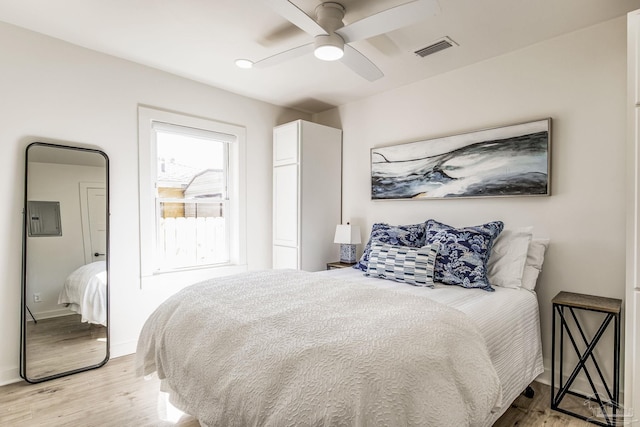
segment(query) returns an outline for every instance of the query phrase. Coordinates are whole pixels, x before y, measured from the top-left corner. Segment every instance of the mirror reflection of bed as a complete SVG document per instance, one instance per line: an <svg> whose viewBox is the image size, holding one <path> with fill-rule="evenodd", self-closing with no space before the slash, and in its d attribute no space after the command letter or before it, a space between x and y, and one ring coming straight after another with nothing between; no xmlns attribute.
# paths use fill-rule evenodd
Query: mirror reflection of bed
<svg viewBox="0 0 640 427"><path fill-rule="evenodd" d="M90 150L36 143L29 146L27 152L26 228L24 297L23 376L33 382L106 363L108 356L107 232L107 159L102 153ZM56 202L59 212L50 213L45 207L47 202Z"/></svg>

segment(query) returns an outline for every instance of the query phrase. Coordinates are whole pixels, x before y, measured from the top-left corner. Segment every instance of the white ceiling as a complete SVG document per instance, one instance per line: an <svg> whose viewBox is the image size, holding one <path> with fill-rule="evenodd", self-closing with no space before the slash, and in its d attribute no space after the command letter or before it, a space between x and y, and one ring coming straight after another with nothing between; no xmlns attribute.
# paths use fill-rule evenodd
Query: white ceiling
<svg viewBox="0 0 640 427"><path fill-rule="evenodd" d="M352 46L369 57L386 75L373 83L363 79L338 62L321 62L309 54L269 68L244 70L233 65L236 58L247 58L255 61L312 41L311 37L289 23L260 0L0 0L0 20L85 47L156 68L243 95L308 112L317 112L509 52L569 32L617 17L640 7L640 0L438 0L441 11L417 24L366 40L355 42ZM403 3L408 0L337 0L346 7L345 23L353 22L375 13ZM412 52L443 37L448 36L460 45L424 58L419 57ZM320 0L291 0L312 17Z"/></svg>

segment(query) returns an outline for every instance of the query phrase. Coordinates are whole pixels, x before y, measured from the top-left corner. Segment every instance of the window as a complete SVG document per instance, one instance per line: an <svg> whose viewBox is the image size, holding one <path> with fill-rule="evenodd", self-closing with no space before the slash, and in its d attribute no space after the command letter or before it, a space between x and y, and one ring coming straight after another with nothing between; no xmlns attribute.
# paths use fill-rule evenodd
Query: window
<svg viewBox="0 0 640 427"><path fill-rule="evenodd" d="M223 267L244 264L244 246L240 230L244 228L243 192L241 155L245 132L244 128L210 120L156 110L139 106L140 196L141 269L143 276L186 269Z"/></svg>

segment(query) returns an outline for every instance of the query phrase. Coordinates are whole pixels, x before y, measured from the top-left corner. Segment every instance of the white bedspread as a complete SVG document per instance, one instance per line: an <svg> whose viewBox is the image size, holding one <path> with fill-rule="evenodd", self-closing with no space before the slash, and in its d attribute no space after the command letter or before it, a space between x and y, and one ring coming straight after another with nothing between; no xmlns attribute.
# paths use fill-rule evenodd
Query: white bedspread
<svg viewBox="0 0 640 427"><path fill-rule="evenodd" d="M345 268L314 273L323 276L338 278L354 284L368 284L385 289L392 289L421 298L428 298L456 309L468 315L477 326L485 339L491 360L500 379L503 393L502 408L499 412L493 414L487 419L486 426L491 426L527 386L544 371L541 345L539 312L536 294L530 290L495 287L495 292L489 292L452 286L437 284L435 289L415 287L391 281L365 276L360 270Z"/></svg>
<svg viewBox="0 0 640 427"><path fill-rule="evenodd" d="M278 270L249 273L211 280L186 288L163 303L145 323L138 342L136 373L145 376L156 371L173 404L208 426L479 426L485 424L492 411L498 411L502 397L500 382L489 355L483 337L469 317L459 311L425 298L365 284L354 284L312 273Z"/></svg>
<svg viewBox="0 0 640 427"><path fill-rule="evenodd" d="M68 308L77 313L81 314L81 321L90 323L99 324L106 326L107 318L107 308L106 304L107 298L107 286L106 261L98 261L81 266L69 275L65 281L63 288L59 295L58 304L68 304Z"/></svg>

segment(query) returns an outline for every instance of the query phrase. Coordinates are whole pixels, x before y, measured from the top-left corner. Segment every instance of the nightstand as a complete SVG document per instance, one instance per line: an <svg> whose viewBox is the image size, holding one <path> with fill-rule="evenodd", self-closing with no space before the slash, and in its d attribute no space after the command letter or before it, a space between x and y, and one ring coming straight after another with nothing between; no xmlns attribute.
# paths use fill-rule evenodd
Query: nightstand
<svg viewBox="0 0 640 427"><path fill-rule="evenodd" d="M551 392L551 409L571 415L597 425L606 426L619 425L619 417L625 415L617 412L621 407L619 403L620 383L620 316L622 301L618 299L560 291L552 300L553 310ZM599 365L594 352L602 336L612 322L614 330L613 367L613 379L607 381ZM575 310L591 311L600 314L601 323L591 340L588 339ZM585 399L584 404L589 406L590 416L575 413L559 407L563 399L568 393ZM576 365L566 380L563 370L565 339L565 334L569 340L567 344L573 349L578 358ZM593 393L589 396L569 390L580 372L584 373ZM559 388L556 393L556 365L559 361ZM557 337L556 325L559 321L559 337ZM559 351L559 360L556 360L556 351ZM596 373L597 377L591 375Z"/></svg>
<svg viewBox="0 0 640 427"><path fill-rule="evenodd" d="M337 261L335 262L331 262L327 263L326 268L328 270L344 268L351 267L355 265L357 263L348 263Z"/></svg>

